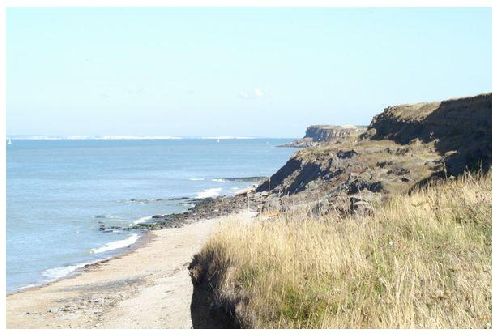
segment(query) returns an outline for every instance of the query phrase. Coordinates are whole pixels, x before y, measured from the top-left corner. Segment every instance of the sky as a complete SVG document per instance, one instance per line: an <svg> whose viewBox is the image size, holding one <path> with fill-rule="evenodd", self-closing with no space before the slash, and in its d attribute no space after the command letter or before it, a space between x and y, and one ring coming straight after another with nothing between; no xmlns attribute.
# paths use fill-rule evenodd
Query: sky
<svg viewBox="0 0 500 336"><path fill-rule="evenodd" d="M487 8L353 8L104 8L8 8L7 13L7 116L7 135L90 136L117 135L153 136L217 136L300 137L311 124L367 125L374 116L390 105L438 100L490 92L492 79L491 10Z"/></svg>

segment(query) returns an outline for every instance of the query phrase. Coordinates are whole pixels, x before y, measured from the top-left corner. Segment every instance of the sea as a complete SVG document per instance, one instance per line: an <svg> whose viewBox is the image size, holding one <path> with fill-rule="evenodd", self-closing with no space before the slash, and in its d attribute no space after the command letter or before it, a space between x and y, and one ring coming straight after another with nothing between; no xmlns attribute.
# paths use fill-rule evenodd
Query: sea
<svg viewBox="0 0 500 336"><path fill-rule="evenodd" d="M36 138L27 140L13 139L7 144L6 237L6 280L8 293L46 283L67 276L86 265L112 257L134 247L143 232L128 229L131 225L150 221L152 216L185 211L192 207L192 199L234 194L256 183L243 178L270 176L285 163L293 153L295 149L276 147L293 139L211 138L136 139L110 138L92 139Z"/></svg>

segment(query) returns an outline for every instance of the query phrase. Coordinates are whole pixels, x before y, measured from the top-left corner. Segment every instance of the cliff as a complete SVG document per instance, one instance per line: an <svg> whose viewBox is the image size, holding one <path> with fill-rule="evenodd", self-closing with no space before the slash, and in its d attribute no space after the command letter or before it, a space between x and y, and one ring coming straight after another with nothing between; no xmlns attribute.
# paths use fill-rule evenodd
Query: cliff
<svg viewBox="0 0 500 336"><path fill-rule="evenodd" d="M434 184L434 180L472 170L489 170L491 166L492 134L491 94L438 102L393 106L374 117L366 132L358 136L347 135L334 126L310 126L304 139L315 145L299 151L280 169L253 192L246 193L246 206L264 213L251 226L232 219L225 222L189 266L195 290L206 300L210 315L226 322L229 327L282 328L326 328L367 327L442 327L491 328L491 174L465 174ZM467 297L472 285L478 294L473 298ZM401 302L411 310L401 315Z"/></svg>
<svg viewBox="0 0 500 336"><path fill-rule="evenodd" d="M395 193L406 193L438 177L461 174L466 170L489 169L491 165L491 132L492 126L491 93L477 96L437 102L395 106L389 107L374 118L365 133L354 137L347 134L345 129L334 126L312 126L307 129L305 138L315 139L318 145L298 152L279 170L266 181L258 186L256 195L263 194L265 199L263 207L285 210L293 205L306 203L323 211L354 212L357 208L356 203L364 205L362 211L366 211L367 205L379 201Z"/></svg>
<svg viewBox="0 0 500 336"><path fill-rule="evenodd" d="M431 181L447 176L460 174L467 170L487 169L491 168L492 148L492 93L438 102L391 106L373 118L368 128L345 126L314 125L307 128L305 137L295 144L308 147L297 152L288 162L269 178L251 177L245 181L262 181L254 192L242 193L234 196L192 201L196 206L183 213L153 217L152 223L139 224L132 227L155 229L170 227L179 227L190 221L218 216L240 209L273 210L286 211L299 207L307 208L317 214L336 212L341 216L356 213L370 213L374 204L394 195L407 193Z"/></svg>
<svg viewBox="0 0 500 336"><path fill-rule="evenodd" d="M299 139L287 144L281 145L283 147L305 148L318 146L324 143L333 142L340 142L356 138L364 132L365 132L367 127L347 125L342 126L330 125L312 125L307 128L305 136L301 139Z"/></svg>
<svg viewBox="0 0 500 336"><path fill-rule="evenodd" d="M303 139L310 139L316 142L327 142L341 140L354 136L359 135L367 128L348 125L344 126L324 125L315 125L309 126L306 130L306 134Z"/></svg>
<svg viewBox="0 0 500 336"><path fill-rule="evenodd" d="M412 141L419 140L425 143L434 142L436 150L445 158L448 173L455 175L461 173L466 167L470 169L478 169L477 165L482 165L482 169L487 169L491 166L492 140L492 93L475 96L449 100L440 102L424 103L409 105L392 106L385 109L384 112L374 117L366 133L366 138L374 140L389 139L401 144L407 144Z"/></svg>

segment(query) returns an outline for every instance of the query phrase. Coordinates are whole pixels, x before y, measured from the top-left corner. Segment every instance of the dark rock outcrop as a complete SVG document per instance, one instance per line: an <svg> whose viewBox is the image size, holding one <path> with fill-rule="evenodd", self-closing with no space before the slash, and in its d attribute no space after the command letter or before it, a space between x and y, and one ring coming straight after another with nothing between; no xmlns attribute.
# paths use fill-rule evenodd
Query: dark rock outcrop
<svg viewBox="0 0 500 336"><path fill-rule="evenodd" d="M351 213L364 203L355 204L349 201L349 197L368 192L376 196L370 196L370 202L387 196L393 193L409 192L436 178L459 174L468 169L489 169L491 165L491 135L492 131L491 94L486 94L473 97L463 98L434 103L425 103L388 107L380 114L374 117L367 131L354 139L347 129L337 126L313 126L309 127L303 140L316 144L296 153L286 164L267 180L257 187L257 193L266 192L264 208L279 208L285 211L292 205L308 203L316 213L324 213L325 202L342 213ZM366 213L370 211L355 211Z"/></svg>
<svg viewBox="0 0 500 336"><path fill-rule="evenodd" d="M454 175L459 174L466 169L477 170L481 165L483 169L489 169L492 161L492 93L476 96L429 103L424 103L409 105L391 106L386 108L384 112L374 117L364 137L368 139L376 140L389 139L401 144L407 144L416 140L426 143L435 142L435 148L445 158L447 173Z"/></svg>
<svg viewBox="0 0 500 336"><path fill-rule="evenodd" d="M194 199L190 199L189 202L193 207L186 211L179 213L175 213L164 215L156 215L152 216L151 221L137 224L126 228L130 230L136 229L153 230L168 228L178 228L190 223L200 220L213 218L226 215L237 212L249 205L249 200L246 194L238 194L240 195L228 196L219 196L215 198Z"/></svg>

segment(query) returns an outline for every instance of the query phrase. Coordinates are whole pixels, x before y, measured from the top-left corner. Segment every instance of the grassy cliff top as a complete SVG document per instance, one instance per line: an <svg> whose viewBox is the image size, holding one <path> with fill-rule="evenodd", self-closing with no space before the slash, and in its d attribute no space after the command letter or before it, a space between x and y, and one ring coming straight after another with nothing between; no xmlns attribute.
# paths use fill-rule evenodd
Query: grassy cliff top
<svg viewBox="0 0 500 336"><path fill-rule="evenodd" d="M227 308L242 327L265 328L491 328L491 231L492 227L491 178L489 174L485 176L466 176L444 182L409 195L396 196L389 202L378 207L372 216L352 216L342 219L335 217L312 217L300 212L262 217L251 224L242 224L235 220L228 220L222 224L197 257L191 270L196 282L207 282L213 291L214 306Z"/></svg>

